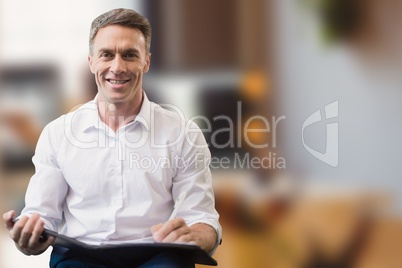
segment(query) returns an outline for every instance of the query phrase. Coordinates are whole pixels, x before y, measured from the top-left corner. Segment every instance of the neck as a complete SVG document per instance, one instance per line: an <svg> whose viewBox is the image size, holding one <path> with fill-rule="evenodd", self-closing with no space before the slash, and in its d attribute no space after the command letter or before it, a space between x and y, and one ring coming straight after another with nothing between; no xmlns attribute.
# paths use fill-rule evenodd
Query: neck
<svg viewBox="0 0 402 268"><path fill-rule="evenodd" d="M142 90L139 98L135 98L132 102L112 103L107 101L99 96L97 103L98 107L99 115L102 121L107 125L115 132L122 127L134 120L136 116L139 112L142 104L143 96Z"/></svg>

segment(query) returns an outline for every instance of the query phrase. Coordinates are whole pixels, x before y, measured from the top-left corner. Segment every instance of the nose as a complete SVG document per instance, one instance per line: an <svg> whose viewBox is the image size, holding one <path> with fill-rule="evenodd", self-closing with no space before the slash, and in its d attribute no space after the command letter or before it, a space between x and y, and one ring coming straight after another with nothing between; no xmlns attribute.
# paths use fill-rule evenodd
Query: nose
<svg viewBox="0 0 402 268"><path fill-rule="evenodd" d="M112 61L111 63L110 70L112 72L115 74L119 74L125 72L126 70L125 63L123 59L118 55L116 55Z"/></svg>

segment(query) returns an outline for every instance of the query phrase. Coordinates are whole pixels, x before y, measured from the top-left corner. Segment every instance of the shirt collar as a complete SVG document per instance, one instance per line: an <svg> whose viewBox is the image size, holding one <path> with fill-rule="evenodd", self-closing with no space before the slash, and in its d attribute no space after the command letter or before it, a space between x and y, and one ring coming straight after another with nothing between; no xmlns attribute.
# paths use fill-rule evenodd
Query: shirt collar
<svg viewBox="0 0 402 268"><path fill-rule="evenodd" d="M142 124L148 132L150 128L151 118L151 104L147 96L143 90L143 101L139 112L136 117L135 116L134 122L138 122Z"/></svg>
<svg viewBox="0 0 402 268"><path fill-rule="evenodd" d="M98 98L98 93L94 99L86 103L79 108L75 112L75 116L80 117L82 125L82 130L85 131L91 128L104 128L105 124L100 118L98 110L97 100ZM143 90L143 99L139 113L136 116L133 122L128 124L133 124L137 122L141 123L148 132L150 128L151 116L151 103Z"/></svg>

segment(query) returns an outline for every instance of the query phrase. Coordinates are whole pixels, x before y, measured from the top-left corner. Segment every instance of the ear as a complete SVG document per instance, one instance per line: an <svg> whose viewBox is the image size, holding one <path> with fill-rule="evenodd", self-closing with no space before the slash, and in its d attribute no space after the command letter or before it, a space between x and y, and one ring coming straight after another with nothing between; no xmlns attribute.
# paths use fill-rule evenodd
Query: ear
<svg viewBox="0 0 402 268"><path fill-rule="evenodd" d="M90 70L93 74L95 74L93 68L92 64L93 64L92 58L91 55L88 55L88 62Z"/></svg>
<svg viewBox="0 0 402 268"><path fill-rule="evenodd" d="M143 71L145 72L143 73L147 73L149 71L151 59L151 53L148 53L147 57Z"/></svg>

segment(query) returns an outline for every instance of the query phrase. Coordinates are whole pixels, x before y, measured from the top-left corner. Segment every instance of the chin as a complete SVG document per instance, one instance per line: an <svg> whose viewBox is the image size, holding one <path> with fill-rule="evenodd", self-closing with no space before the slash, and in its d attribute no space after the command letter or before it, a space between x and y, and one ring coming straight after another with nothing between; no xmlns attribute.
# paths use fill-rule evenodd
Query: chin
<svg viewBox="0 0 402 268"><path fill-rule="evenodd" d="M107 99L111 101L123 101L128 98L128 95L124 93L120 92L110 92L110 93L105 95L106 98L104 99Z"/></svg>

